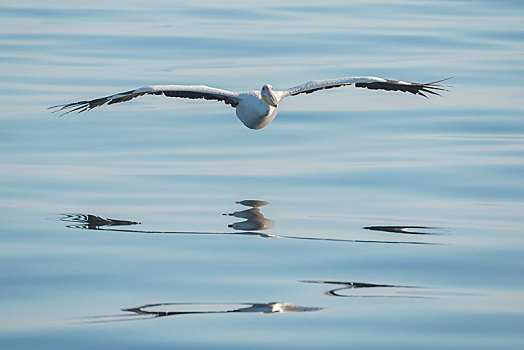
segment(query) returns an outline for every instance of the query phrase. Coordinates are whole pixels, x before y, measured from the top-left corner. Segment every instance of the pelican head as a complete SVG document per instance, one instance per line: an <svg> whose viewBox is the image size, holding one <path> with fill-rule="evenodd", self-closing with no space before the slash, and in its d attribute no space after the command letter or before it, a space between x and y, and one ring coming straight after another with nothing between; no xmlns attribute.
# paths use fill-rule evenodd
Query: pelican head
<svg viewBox="0 0 524 350"><path fill-rule="evenodd" d="M274 93L273 88L270 84L266 84L262 87L261 91L261 95L263 99L267 104L271 106L276 107L278 106L278 99Z"/></svg>

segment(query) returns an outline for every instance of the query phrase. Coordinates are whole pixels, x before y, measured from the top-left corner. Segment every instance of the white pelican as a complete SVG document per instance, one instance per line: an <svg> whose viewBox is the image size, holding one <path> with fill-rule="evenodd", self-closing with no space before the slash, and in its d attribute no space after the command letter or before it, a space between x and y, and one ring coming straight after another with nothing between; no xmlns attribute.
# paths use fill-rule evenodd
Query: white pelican
<svg viewBox="0 0 524 350"><path fill-rule="evenodd" d="M308 94L318 90L329 89L353 84L360 88L388 90L406 92L427 97L424 93L428 93L441 96L435 90L446 90L446 86L437 84L449 78L427 83L413 83L402 81L392 80L375 77L349 77L326 80L314 80L282 91L274 90L270 84L265 84L260 91L254 91L238 93L201 85L156 85L144 87L100 98L49 107L51 109L56 108L55 112L64 111L63 115L75 111L79 113L107 104L113 104L128 101L136 97L148 94L153 95L163 95L169 97L174 97L194 99L219 100L236 108L236 115L245 126L251 129L261 129L268 125L276 116L282 99L289 96L293 96L304 93Z"/></svg>

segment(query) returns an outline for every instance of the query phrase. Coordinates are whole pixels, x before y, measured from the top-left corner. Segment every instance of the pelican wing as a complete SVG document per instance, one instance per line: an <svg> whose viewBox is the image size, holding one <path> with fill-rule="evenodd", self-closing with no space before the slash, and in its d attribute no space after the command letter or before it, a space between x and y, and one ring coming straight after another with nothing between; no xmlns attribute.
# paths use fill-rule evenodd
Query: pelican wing
<svg viewBox="0 0 524 350"><path fill-rule="evenodd" d="M91 100L87 100L49 107L49 109L56 108L55 112L64 111L62 115L70 113L75 111L79 113L107 104L111 104L125 102L137 97L148 94L151 95L163 95L169 97L174 97L194 99L201 99L222 101L234 107L238 106L238 94L233 92L201 85L196 86L176 85L155 85L141 88Z"/></svg>
<svg viewBox="0 0 524 350"><path fill-rule="evenodd" d="M428 93L441 96L434 90L440 90L447 91L446 86L439 84L437 84L451 78L448 78L428 83L413 83L401 81L385 79L376 77L347 77L349 78L344 78L325 80L314 80L291 88L281 92L281 98L298 95L303 93L308 94L320 90L329 89L353 84L357 87L362 88L399 91L406 92L427 97L424 93Z"/></svg>

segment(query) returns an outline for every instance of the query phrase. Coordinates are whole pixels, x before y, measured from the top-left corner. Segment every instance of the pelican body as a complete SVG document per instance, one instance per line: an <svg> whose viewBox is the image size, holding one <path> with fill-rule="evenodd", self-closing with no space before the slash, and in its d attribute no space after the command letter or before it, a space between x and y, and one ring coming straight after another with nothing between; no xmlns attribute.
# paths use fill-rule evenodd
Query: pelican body
<svg viewBox="0 0 524 350"><path fill-rule="evenodd" d="M271 100L263 94L264 92L264 87L269 86L265 84L260 93L256 91L244 93L240 93L237 98L238 104L236 107L236 114L240 121L248 128L256 130L261 129L268 125L276 116L278 112L278 101L275 96L273 100ZM267 98L270 103L265 100Z"/></svg>
<svg viewBox="0 0 524 350"><path fill-rule="evenodd" d="M408 92L412 94L427 97L424 93L428 93L441 96L435 90L447 91L446 86L439 83L450 78L440 80L428 83L412 83L375 77L351 77L326 80L315 80L281 91L275 91L270 84L263 85L260 91L254 91L238 93L201 85L156 85L144 87L129 91L91 100L87 100L49 107L57 112L62 111L63 115L75 111L79 113L107 104L126 102L136 97L148 94L182 98L214 100L222 101L236 109L236 114L240 121L247 127L255 130L262 129L272 122L278 112L281 100L286 97L301 94L308 94L319 90L335 88L354 84L357 87L361 88Z"/></svg>

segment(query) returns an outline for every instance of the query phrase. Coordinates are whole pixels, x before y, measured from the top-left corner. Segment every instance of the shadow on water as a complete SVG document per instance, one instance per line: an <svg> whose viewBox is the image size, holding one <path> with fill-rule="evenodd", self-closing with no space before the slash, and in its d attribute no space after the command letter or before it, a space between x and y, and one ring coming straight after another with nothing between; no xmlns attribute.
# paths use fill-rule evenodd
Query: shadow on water
<svg viewBox="0 0 524 350"><path fill-rule="evenodd" d="M304 283L327 284L335 285L339 287L326 291L325 294L331 296L340 297L363 298L432 298L431 296L423 295L417 295L416 292L411 291L407 292L408 289L421 289L421 287L411 286L380 284L357 282L350 282L328 281L318 280L320 281L299 281ZM341 292L352 292L358 290L359 294L353 294L349 295L340 293ZM374 294L378 291L381 294Z"/></svg>
<svg viewBox="0 0 524 350"><path fill-rule="evenodd" d="M260 207L270 204L268 202L259 200L243 200L236 203L250 208L221 215L230 216L246 220L227 225L238 232L212 232L190 231L167 231L147 230L120 228L112 228L115 226L128 226L140 224L139 222L106 218L90 214L62 214L60 221L76 223L73 225L66 225L69 228L131 233L158 234L202 235L240 235L257 236L265 238L276 238L300 240L363 243L405 244L438 244L434 243L415 241L398 241L376 240L345 239L316 237L311 237L284 235L278 235L253 231L269 230L275 226L275 221L267 218L261 213ZM365 229L372 229L369 226ZM412 227L420 227L418 226L409 226Z"/></svg>
<svg viewBox="0 0 524 350"><path fill-rule="evenodd" d="M127 313L123 314L93 316L75 319L82 323L99 323L125 321L139 320L157 318L169 316L174 316L202 314L219 314L242 313L262 313L266 314L277 313L300 312L306 312L322 310L322 308L297 306L288 303L276 302L269 303L165 303L149 304L137 307L123 309L121 310Z"/></svg>

